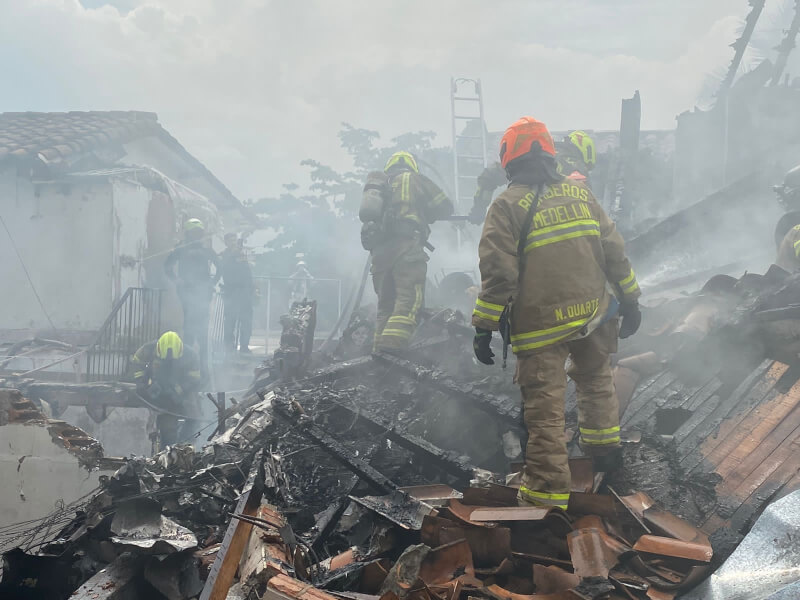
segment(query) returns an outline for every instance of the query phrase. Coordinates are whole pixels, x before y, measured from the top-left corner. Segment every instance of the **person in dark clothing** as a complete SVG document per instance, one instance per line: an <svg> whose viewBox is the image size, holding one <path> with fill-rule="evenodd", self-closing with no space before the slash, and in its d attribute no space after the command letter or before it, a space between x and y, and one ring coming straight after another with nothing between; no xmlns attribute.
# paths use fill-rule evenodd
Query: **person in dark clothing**
<svg viewBox="0 0 800 600"><path fill-rule="evenodd" d="M201 364L205 366L207 359L207 348L209 309L213 289L220 277L221 270L218 258L215 252L203 243L205 227L199 219L191 218L184 225L185 240L168 255L164 265L167 277L174 283L183 308L183 334L186 345L191 346L198 345ZM213 277L211 271L212 264L215 271ZM177 274L174 270L177 264Z"/></svg>
<svg viewBox="0 0 800 600"><path fill-rule="evenodd" d="M138 394L157 408L166 411L157 415L156 422L161 446L172 445L192 434L196 423L195 419L186 419L180 433L180 419L177 415L185 415L191 418L197 411L197 406L192 397L200 388L202 381L198 356L190 349L185 347L177 332L169 331L161 335L158 340L147 343L138 349L132 358L133 376Z"/></svg>
<svg viewBox="0 0 800 600"><path fill-rule="evenodd" d="M235 351L237 347L236 329L238 325L238 347L240 352L244 354L250 354L249 343L252 329L253 303L254 288L251 267L243 250L242 243L234 233L227 233L225 237L226 250L220 255L224 302L224 340L226 348Z"/></svg>

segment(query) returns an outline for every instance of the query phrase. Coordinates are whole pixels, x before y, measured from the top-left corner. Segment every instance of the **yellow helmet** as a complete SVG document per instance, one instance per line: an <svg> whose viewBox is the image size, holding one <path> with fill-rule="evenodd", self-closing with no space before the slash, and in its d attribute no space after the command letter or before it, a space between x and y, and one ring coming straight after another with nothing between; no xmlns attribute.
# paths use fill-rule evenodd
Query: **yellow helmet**
<svg viewBox="0 0 800 600"><path fill-rule="evenodd" d="M393 154L388 160L383 172L388 172L393 167L397 165L404 165L416 173L419 173L418 167L415 158L409 153L404 151L400 151Z"/></svg>
<svg viewBox="0 0 800 600"><path fill-rule="evenodd" d="M189 218L184 224L184 231L187 232L193 230L199 229L200 230L204 230L204 226L203 222L199 219L195 218Z"/></svg>
<svg viewBox="0 0 800 600"><path fill-rule="evenodd" d="M569 134L567 139L580 150L584 161L588 168L590 169L594 167L596 163L596 151L594 142L590 136L585 132L580 130L576 130Z"/></svg>
<svg viewBox="0 0 800 600"><path fill-rule="evenodd" d="M181 358L183 351L183 343L179 335L173 331L167 331L158 340L156 347L156 356L160 359L165 359L170 358L177 359Z"/></svg>

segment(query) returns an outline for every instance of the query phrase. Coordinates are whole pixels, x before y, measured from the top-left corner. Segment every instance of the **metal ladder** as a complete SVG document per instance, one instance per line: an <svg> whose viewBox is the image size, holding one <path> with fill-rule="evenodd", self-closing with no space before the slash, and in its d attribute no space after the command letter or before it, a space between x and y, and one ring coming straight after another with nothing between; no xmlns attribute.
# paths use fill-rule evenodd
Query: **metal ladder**
<svg viewBox="0 0 800 600"><path fill-rule="evenodd" d="M464 208L470 208L477 186L477 177L488 164L486 131L481 84L480 79L451 78L451 103L454 173L454 201L456 214L464 214ZM469 88L472 83L473 95L469 95ZM474 113L477 103L477 115Z"/></svg>

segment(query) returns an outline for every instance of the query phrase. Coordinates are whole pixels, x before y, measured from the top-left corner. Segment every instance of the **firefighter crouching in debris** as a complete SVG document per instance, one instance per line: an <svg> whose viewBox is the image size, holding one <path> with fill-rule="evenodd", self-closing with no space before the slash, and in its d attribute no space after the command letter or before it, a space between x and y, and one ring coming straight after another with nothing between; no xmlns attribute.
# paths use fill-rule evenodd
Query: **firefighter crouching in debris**
<svg viewBox="0 0 800 600"><path fill-rule="evenodd" d="M383 172L370 173L365 188L359 215L363 224L361 237L363 247L371 252L372 262L371 271L378 304L373 350L395 352L406 348L416 328L418 312L423 306L428 257L425 250L432 222L452 215L453 204L437 185L420 173L414 158L409 152L398 152L390 157Z"/></svg>
<svg viewBox="0 0 800 600"><path fill-rule="evenodd" d="M596 163L596 151L593 139L583 131L573 131L560 142L555 142L556 154L556 164L558 173L571 179L583 181L590 188L589 175ZM469 221L477 225L483 223L487 209L491 202L496 189L508 182L505 170L500 163L495 163L484 169L477 179L477 186L469 216Z"/></svg>
<svg viewBox="0 0 800 600"><path fill-rule="evenodd" d="M616 351L618 330L617 308L622 318L619 337L628 337L638 329L642 317L638 307L639 285L624 251L624 241L584 183L568 179L557 172L553 140L543 123L525 116L507 129L501 141L500 158L510 180L509 188L494 200L488 211L479 246L482 287L472 318L476 331L474 350L479 361L492 365L491 333L498 329L505 311L510 307L510 345L517 357L515 380L521 387L525 421L529 434L519 500L524 503L567 508L571 480L564 434L565 360L571 358L568 373L577 386L581 446L596 460L599 471L621 461L618 403L613 386L609 355Z"/></svg>
<svg viewBox="0 0 800 600"><path fill-rule="evenodd" d="M190 348L186 348L177 332L169 331L161 335L158 340L147 343L138 349L132 359L137 393L158 409L165 411L157 414L156 423L161 447L181 441L193 433L194 420L186 418L183 429L179 431L179 415L192 417L198 408L192 398L201 387L201 373L197 356Z"/></svg>

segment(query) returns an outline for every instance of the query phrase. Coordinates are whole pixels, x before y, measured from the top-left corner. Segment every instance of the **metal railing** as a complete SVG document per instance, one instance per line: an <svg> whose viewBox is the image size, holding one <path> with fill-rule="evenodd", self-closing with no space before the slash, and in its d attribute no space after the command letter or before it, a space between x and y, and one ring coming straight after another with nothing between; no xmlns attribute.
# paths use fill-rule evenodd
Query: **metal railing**
<svg viewBox="0 0 800 600"><path fill-rule="evenodd" d="M209 362L225 354L224 337L224 295L215 291L211 300L209 311L208 344L208 352ZM211 370L211 363L209 363L209 373Z"/></svg>
<svg viewBox="0 0 800 600"><path fill-rule="evenodd" d="M99 331L95 340L87 350L86 375L88 381L118 380L125 378L128 373L132 356L140 346L157 338L161 332L161 290L150 288L128 288L121 298L116 302L109 316Z"/></svg>

